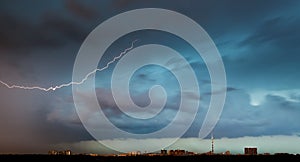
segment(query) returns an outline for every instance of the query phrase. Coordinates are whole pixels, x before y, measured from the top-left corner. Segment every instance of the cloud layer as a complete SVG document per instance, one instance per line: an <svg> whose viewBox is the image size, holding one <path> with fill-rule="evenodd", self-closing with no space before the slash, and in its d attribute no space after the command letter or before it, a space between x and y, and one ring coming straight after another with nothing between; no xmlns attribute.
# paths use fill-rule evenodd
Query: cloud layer
<svg viewBox="0 0 300 162"><path fill-rule="evenodd" d="M78 51L85 38L95 27L116 14L136 8L153 7L164 8L177 11L190 17L203 27L215 42L224 61L228 85L227 89L211 92L211 87L210 76L203 61L191 46L181 39L175 36L157 31L138 31L127 35L114 42L99 63L100 68L126 48L134 39L139 38L138 46L151 43L162 44L173 48L183 55L194 69L199 82L200 94L186 92L182 93L192 101L201 99L199 110L192 125L184 135L182 140L172 146L173 149L178 147L193 151L206 152L210 147L210 140L199 140L204 147L198 147L198 133L207 112L211 94L227 92L227 96L222 115L213 131L216 138L216 147L220 153L227 150L240 153L245 145L259 145L259 152L288 152L293 153L300 152L296 145L300 143L298 137L299 133L300 97L299 49L300 35L298 31L300 26L299 1L256 1L242 2L237 0L227 1L199 1L195 0L185 1L141 1L115 0L107 2L99 1L56 1L38 2L29 0L25 2L1 1L0 7L0 79L10 84L26 85L30 86L37 85L45 87L71 82L73 65ZM98 150L102 153L111 151L94 142L92 137L84 127L77 113L73 100L71 87L52 92L28 91L16 89L8 89L0 84L0 152L6 153L17 152L46 152L51 148L64 148L71 147L73 151L84 152ZM96 91L99 103L107 116L118 128L134 133L147 133L159 130L171 122L177 113L180 97L178 81L165 69L153 66L145 67L136 71L131 80L130 86L131 96L135 103L140 106L145 106L149 104L148 89L155 84L162 84L168 93L168 100L165 108L158 117L144 121L130 118L120 111L111 95L110 82L113 64L110 68L96 75ZM89 107L90 94L82 92L82 99L86 105L86 118L93 122L98 114ZM187 66L175 59L170 58L168 65L172 66L174 70L184 70ZM195 114L186 111L180 123L175 127L179 129L185 126L181 124ZM173 137L167 136L163 139L144 139L149 142L149 147L160 140L166 140ZM107 137L114 137L111 142L122 142L121 136L108 134ZM126 107L126 101L120 101L127 111L131 111L130 107ZM133 145L128 145L130 149L143 149ZM101 128L101 123L94 123ZM123 141L125 146L128 139ZM138 139L129 139L136 142Z"/></svg>

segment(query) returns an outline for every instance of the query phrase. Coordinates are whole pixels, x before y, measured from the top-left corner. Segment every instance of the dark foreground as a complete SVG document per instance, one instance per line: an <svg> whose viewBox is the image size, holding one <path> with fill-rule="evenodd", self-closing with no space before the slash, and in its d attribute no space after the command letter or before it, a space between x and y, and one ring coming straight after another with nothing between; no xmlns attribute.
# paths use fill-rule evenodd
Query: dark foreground
<svg viewBox="0 0 300 162"><path fill-rule="evenodd" d="M132 162L137 161L142 162L149 161L160 162L160 161L164 162L185 161L189 161L193 162L200 161L240 161L249 160L253 162L256 161L266 160L271 161L281 161L285 160L294 161L300 161L300 155L243 155L208 155L186 156L135 156L117 157L109 156L111 157L101 156L78 155L0 155L0 161L3 162L15 160L22 161L82 161L86 162L93 161L112 162L117 161L127 161Z"/></svg>

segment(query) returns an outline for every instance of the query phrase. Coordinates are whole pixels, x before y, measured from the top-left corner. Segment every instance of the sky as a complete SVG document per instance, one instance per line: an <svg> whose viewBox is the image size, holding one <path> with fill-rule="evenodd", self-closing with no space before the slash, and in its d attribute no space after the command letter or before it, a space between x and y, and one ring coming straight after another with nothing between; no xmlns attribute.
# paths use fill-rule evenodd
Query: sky
<svg viewBox="0 0 300 162"><path fill-rule="evenodd" d="M279 0L253 1L228 0L222 1L188 0L184 1L128 0L94 1L64 0L39 1L29 0L24 1L2 0L0 4L0 82L0 153L46 153L50 150L62 150L69 149L78 153L114 153L119 151L107 146L116 146L125 152L138 151L147 152L167 142L166 149L182 149L202 153L211 151L211 134L201 139L198 135L207 113L212 95L227 94L222 111L212 132L215 140L215 152L221 153L228 150L233 153L243 153L244 146L256 146L259 153L273 153L282 152L295 154L300 152L300 86L299 82L300 40L300 16L299 12L300 2ZM105 51L96 68L107 67L94 73L94 84L89 78L80 85L68 86L48 91L35 89L9 88L4 83L9 85L49 87L72 82L75 64L84 50L81 50L86 39L97 27L114 16L128 11L145 8L157 8L175 11L188 17L200 25L206 32L214 43L223 62L226 75L226 88L214 92L211 87L218 83L211 82L211 76L204 60L191 45L183 39L171 33L155 30L138 30L127 34L114 41L106 50L101 43L111 39L114 32L122 27L126 28L139 21L147 23L148 19L138 14L136 22L120 21L120 25L112 26L109 31L98 37L91 48L100 49ZM174 130L187 129L183 132L171 132L158 136L141 136L161 130L169 125L179 111L180 102L183 97L187 100L179 120L173 126ZM166 67L150 64L132 72L127 84L121 75L114 76L114 69L120 66L124 73L134 65L145 61L164 62ZM186 71L189 67L193 69L198 87L193 87L191 92L186 90L181 94L181 81L191 86L191 78L178 79L176 75ZM104 122L110 122L118 129L138 136L126 136L111 132ZM151 44L167 46L166 52L159 52L146 47ZM169 47L178 52L186 61L179 60L168 55ZM96 99L107 120L99 122L99 111L92 102ZM101 134L97 140L87 129L84 120L90 126L95 126L94 130ZM185 24L179 24L173 29L182 29L187 34L194 34L185 30ZM92 63L86 59L83 69L92 67ZM129 115L141 115L145 117L157 115L146 119L135 118ZM138 106L146 109L133 109L129 98ZM130 96L125 97L124 84L129 89ZM188 109L192 105L198 106L196 112ZM90 87L94 88L95 98L90 93ZM155 85L160 85L157 91L151 91ZM169 21L164 24L155 24L159 27L167 26ZM126 56L131 62L122 61ZM192 125L185 125L192 118ZM118 78L116 82L111 81L114 77ZM182 134L178 140L176 133ZM75 91L79 86L82 91ZM119 99L113 96L119 94ZM113 83L116 88L112 91ZM160 111L155 114L151 111ZM160 103L165 103L161 108Z"/></svg>

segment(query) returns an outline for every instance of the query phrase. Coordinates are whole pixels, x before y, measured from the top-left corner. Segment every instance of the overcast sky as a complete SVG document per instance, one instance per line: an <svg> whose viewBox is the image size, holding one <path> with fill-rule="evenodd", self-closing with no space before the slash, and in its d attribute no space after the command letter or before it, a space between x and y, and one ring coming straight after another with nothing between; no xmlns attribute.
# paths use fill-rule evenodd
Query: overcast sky
<svg viewBox="0 0 300 162"><path fill-rule="evenodd" d="M130 10L142 8L162 8L172 10L187 16L195 21L204 29L214 42L222 58L226 72L227 88L220 91L210 92L211 85L209 73L201 57L183 40L169 33L152 30L142 30L131 33L117 40L108 48L98 65L100 69L131 45L134 40L138 39L133 48L148 44L161 44L176 50L184 57L194 70L200 90L199 94L187 93L185 97L200 101L199 109L196 114L186 111L180 122L184 122L195 115L195 120L178 142L169 148L181 148L197 152L206 152L210 150L209 136L205 139L198 139L198 134L209 106L211 94L226 93L226 99L221 116L213 130L215 141L215 151L222 152L227 150L237 153L243 153L243 147L251 145L258 147L259 152L277 152L300 153L300 86L299 82L300 54L300 16L299 12L300 2L279 0L253 1L227 0L223 1L185 0L187 1L129 0L95 1L63 0L36 1L32 0L18 1L2 0L0 4L0 80L10 85L51 87L72 81L73 67L80 48L88 35L100 24L114 16ZM11 89L0 83L0 153L46 153L51 149L70 149L76 152L110 153L116 151L99 144L85 128L77 113L73 98L72 86L47 92L39 90ZM112 70L116 67L116 61L110 67L95 74L95 91L102 110L111 123L121 130L136 134L143 134L157 131L165 127L175 117L180 102L180 84L169 70L160 66L151 65L143 67L134 72L129 84L132 99L138 106L147 106L150 102L148 95L149 88L158 84L164 87L168 99L161 112L154 118L143 120L134 119L123 113L118 106L122 106L130 112L126 99L119 101L120 105L115 102L111 89ZM148 151L158 143L172 139L172 132L162 137L143 139L147 146L136 145L138 139L124 139L122 135L107 133L106 127L101 127L102 123L96 123L103 134L103 140L110 144L117 143L129 151ZM78 94L87 110L86 120L93 122L96 113L90 109L90 94L82 92ZM178 60L170 58L167 64L179 71L188 67ZM154 57L150 60L165 60L163 52L160 57ZM185 127L178 122L178 129ZM101 39L108 39L109 33ZM156 99L162 98L158 93ZM136 61L142 61L141 57Z"/></svg>

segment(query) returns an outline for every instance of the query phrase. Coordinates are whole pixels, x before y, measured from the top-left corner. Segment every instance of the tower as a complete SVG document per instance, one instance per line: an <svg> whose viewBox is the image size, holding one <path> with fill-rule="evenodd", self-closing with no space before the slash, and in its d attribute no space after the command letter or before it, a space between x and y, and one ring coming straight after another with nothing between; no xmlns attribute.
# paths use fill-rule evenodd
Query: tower
<svg viewBox="0 0 300 162"><path fill-rule="evenodd" d="M213 133L211 133L211 154L214 154L214 140Z"/></svg>

